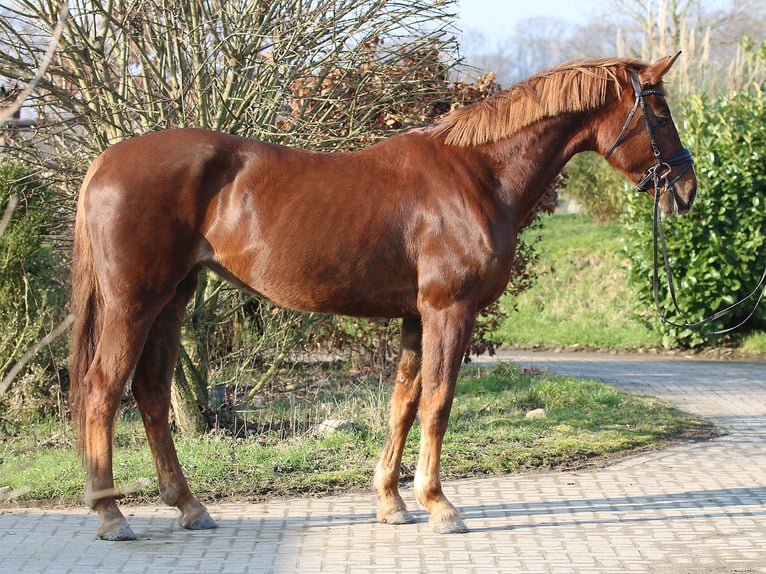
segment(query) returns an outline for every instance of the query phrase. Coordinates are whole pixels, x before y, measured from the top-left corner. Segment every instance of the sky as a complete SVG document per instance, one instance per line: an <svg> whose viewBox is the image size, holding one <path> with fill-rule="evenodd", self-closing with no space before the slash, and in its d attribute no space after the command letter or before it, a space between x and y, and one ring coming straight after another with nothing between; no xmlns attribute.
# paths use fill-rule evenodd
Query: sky
<svg viewBox="0 0 766 574"><path fill-rule="evenodd" d="M459 17L458 25L464 33L478 32L491 40L501 39L507 36L514 28L518 21L530 18L542 16L559 18L577 23L583 23L593 11L593 0L458 0Z"/></svg>

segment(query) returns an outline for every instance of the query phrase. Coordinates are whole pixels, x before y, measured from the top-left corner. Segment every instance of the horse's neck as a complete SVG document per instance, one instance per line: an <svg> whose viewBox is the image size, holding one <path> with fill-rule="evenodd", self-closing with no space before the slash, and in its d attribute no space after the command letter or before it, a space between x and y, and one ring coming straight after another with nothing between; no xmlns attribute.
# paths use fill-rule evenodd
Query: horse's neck
<svg viewBox="0 0 766 574"><path fill-rule="evenodd" d="M487 153L492 156L496 167L496 176L500 184L499 192L506 203L513 205L521 218L533 207L573 155L590 147L587 141L582 114L567 114L569 115L541 120L505 140L486 146Z"/></svg>

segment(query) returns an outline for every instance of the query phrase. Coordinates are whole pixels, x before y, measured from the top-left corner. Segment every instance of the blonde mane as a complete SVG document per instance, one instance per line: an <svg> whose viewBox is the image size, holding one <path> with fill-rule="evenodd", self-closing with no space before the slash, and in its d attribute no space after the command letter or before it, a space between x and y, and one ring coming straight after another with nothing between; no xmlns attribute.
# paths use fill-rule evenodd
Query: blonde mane
<svg viewBox="0 0 766 574"><path fill-rule="evenodd" d="M614 86L617 95L621 94L621 85L618 79L619 69L640 69L645 65L635 60L621 59L569 62L552 69L538 73L528 79L490 97L483 101L454 110L435 124L433 132L436 137L444 137L446 143L459 146L471 146L495 142L509 137L536 121L568 112L586 111L600 107L606 102L610 84Z"/></svg>

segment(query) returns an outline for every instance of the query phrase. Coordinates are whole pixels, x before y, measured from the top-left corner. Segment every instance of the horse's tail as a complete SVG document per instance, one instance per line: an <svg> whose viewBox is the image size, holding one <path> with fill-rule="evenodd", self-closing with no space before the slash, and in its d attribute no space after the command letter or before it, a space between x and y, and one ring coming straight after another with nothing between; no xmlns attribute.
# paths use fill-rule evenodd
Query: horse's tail
<svg viewBox="0 0 766 574"><path fill-rule="evenodd" d="M82 454L84 447L85 421L85 398L87 390L84 386L84 379L92 363L102 328L102 301L97 278L94 271L91 239L87 222L85 201L88 184L96 171L100 162L97 158L88 171L80 189L75 223L72 271L71 311L75 316L70 343L69 392L72 421L76 433L78 448Z"/></svg>

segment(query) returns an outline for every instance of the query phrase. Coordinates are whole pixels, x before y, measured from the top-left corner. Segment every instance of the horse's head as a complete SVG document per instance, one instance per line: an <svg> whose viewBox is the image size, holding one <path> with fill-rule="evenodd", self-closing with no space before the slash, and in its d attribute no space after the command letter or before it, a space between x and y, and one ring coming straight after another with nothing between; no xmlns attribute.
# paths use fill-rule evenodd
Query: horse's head
<svg viewBox="0 0 766 574"><path fill-rule="evenodd" d="M657 200L664 213L683 214L689 211L696 197L697 183L691 154L682 144L665 99L662 78L676 60L677 56L664 58L651 65L637 67L627 66L625 77L619 79L623 88L618 105L611 109L608 118L599 134L599 138L605 158L615 167L623 172L636 186L639 191L647 191L654 196L660 194Z"/></svg>

